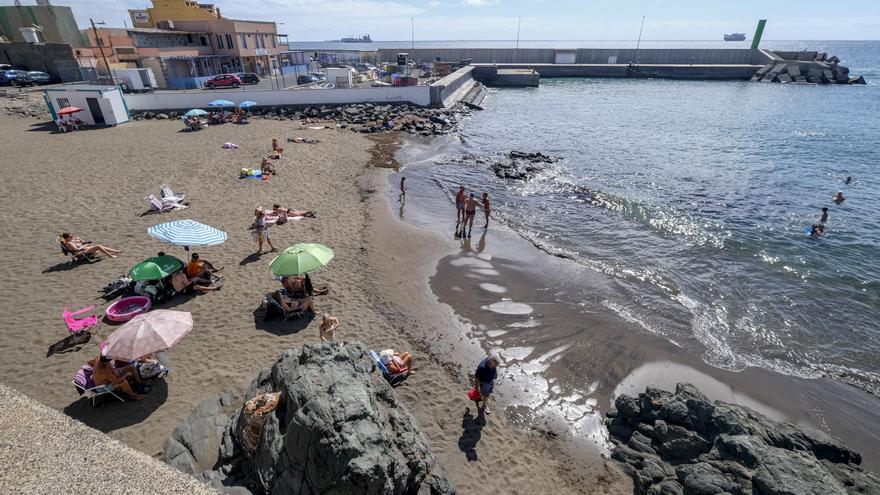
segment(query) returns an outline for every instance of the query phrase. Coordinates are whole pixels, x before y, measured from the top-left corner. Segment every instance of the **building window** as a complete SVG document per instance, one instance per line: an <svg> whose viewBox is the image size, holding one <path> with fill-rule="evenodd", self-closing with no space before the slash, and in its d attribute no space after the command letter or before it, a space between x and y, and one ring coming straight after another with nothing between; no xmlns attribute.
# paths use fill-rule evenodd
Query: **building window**
<svg viewBox="0 0 880 495"><path fill-rule="evenodd" d="M187 43L192 44L193 42L193 38L191 34L187 34L186 37Z"/></svg>
<svg viewBox="0 0 880 495"><path fill-rule="evenodd" d="M223 41L223 37L219 34L217 34L216 37L217 45L218 49L222 49L224 48Z"/></svg>
<svg viewBox="0 0 880 495"><path fill-rule="evenodd" d="M68 98L58 98L57 97L56 102L59 108L63 108L71 106L70 105Z"/></svg>
<svg viewBox="0 0 880 495"><path fill-rule="evenodd" d="M233 47L233 40L232 35L227 33L226 35L227 47L230 49L234 48Z"/></svg>
<svg viewBox="0 0 880 495"><path fill-rule="evenodd" d="M199 39L201 45L204 46L208 46L207 38L204 36L200 36Z"/></svg>
<svg viewBox="0 0 880 495"><path fill-rule="evenodd" d="M248 46L245 34L241 33L243 34L239 34L241 47L245 49L248 49Z"/></svg>
<svg viewBox="0 0 880 495"><path fill-rule="evenodd" d="M272 47L275 48L276 48L276 41L275 36L273 36L271 37L272 43Z"/></svg>

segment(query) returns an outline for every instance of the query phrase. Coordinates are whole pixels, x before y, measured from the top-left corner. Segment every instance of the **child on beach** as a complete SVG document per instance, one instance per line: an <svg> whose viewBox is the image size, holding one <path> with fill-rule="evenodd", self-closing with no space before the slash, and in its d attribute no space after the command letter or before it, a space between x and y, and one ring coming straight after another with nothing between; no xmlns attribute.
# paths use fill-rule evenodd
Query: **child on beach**
<svg viewBox="0 0 880 495"><path fill-rule="evenodd" d="M335 332L339 325L339 322L337 318L324 313L322 316L322 320L319 329L319 337L322 342L330 340L335 340Z"/></svg>

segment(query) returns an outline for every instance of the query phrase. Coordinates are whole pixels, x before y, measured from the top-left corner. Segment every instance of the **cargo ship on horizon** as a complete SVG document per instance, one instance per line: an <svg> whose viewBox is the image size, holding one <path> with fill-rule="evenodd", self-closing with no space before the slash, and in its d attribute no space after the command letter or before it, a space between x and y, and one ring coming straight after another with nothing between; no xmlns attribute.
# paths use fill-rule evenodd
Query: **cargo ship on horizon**
<svg viewBox="0 0 880 495"><path fill-rule="evenodd" d="M345 37L338 40L333 40L333 42L352 43L372 43L373 41L368 33L360 37Z"/></svg>
<svg viewBox="0 0 880 495"><path fill-rule="evenodd" d="M743 33L732 33L730 34L724 34L724 41L745 41L747 36Z"/></svg>

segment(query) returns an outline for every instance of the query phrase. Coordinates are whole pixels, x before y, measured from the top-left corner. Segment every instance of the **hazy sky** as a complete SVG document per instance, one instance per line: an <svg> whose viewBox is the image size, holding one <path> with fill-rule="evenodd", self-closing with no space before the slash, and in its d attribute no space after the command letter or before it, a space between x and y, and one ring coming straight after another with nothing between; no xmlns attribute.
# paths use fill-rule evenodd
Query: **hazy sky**
<svg viewBox="0 0 880 495"><path fill-rule="evenodd" d="M833 2L814 0L287 0L213 0L225 17L283 22L278 31L290 34L291 41L321 41L353 34L370 33L375 40L408 40L410 36L410 17L415 17L416 40L504 40L516 38L517 17L522 16L521 40L627 40L636 39L642 15L646 16L644 40L717 40L724 32L753 32L757 18L769 19L764 39L787 40L880 39L880 0L840 0ZM72 6L80 26L87 27L90 16L121 28L128 8L143 8L151 4L148 0L53 0L54 4ZM11 0L0 0L1 4L12 4ZM34 0L22 0L27 5Z"/></svg>

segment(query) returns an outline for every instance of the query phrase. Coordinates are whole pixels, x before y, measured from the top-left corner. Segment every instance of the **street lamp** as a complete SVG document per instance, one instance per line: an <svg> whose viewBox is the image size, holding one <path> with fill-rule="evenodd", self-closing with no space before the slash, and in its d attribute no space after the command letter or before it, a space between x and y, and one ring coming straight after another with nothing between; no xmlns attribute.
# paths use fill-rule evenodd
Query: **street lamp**
<svg viewBox="0 0 880 495"><path fill-rule="evenodd" d="M108 71L108 75L111 81L111 85L115 86L116 85L108 62L99 36L95 25L107 25L104 21L95 22L94 20L90 18L90 22L96 39L96 43L100 49L102 57L104 61L106 70Z"/></svg>

